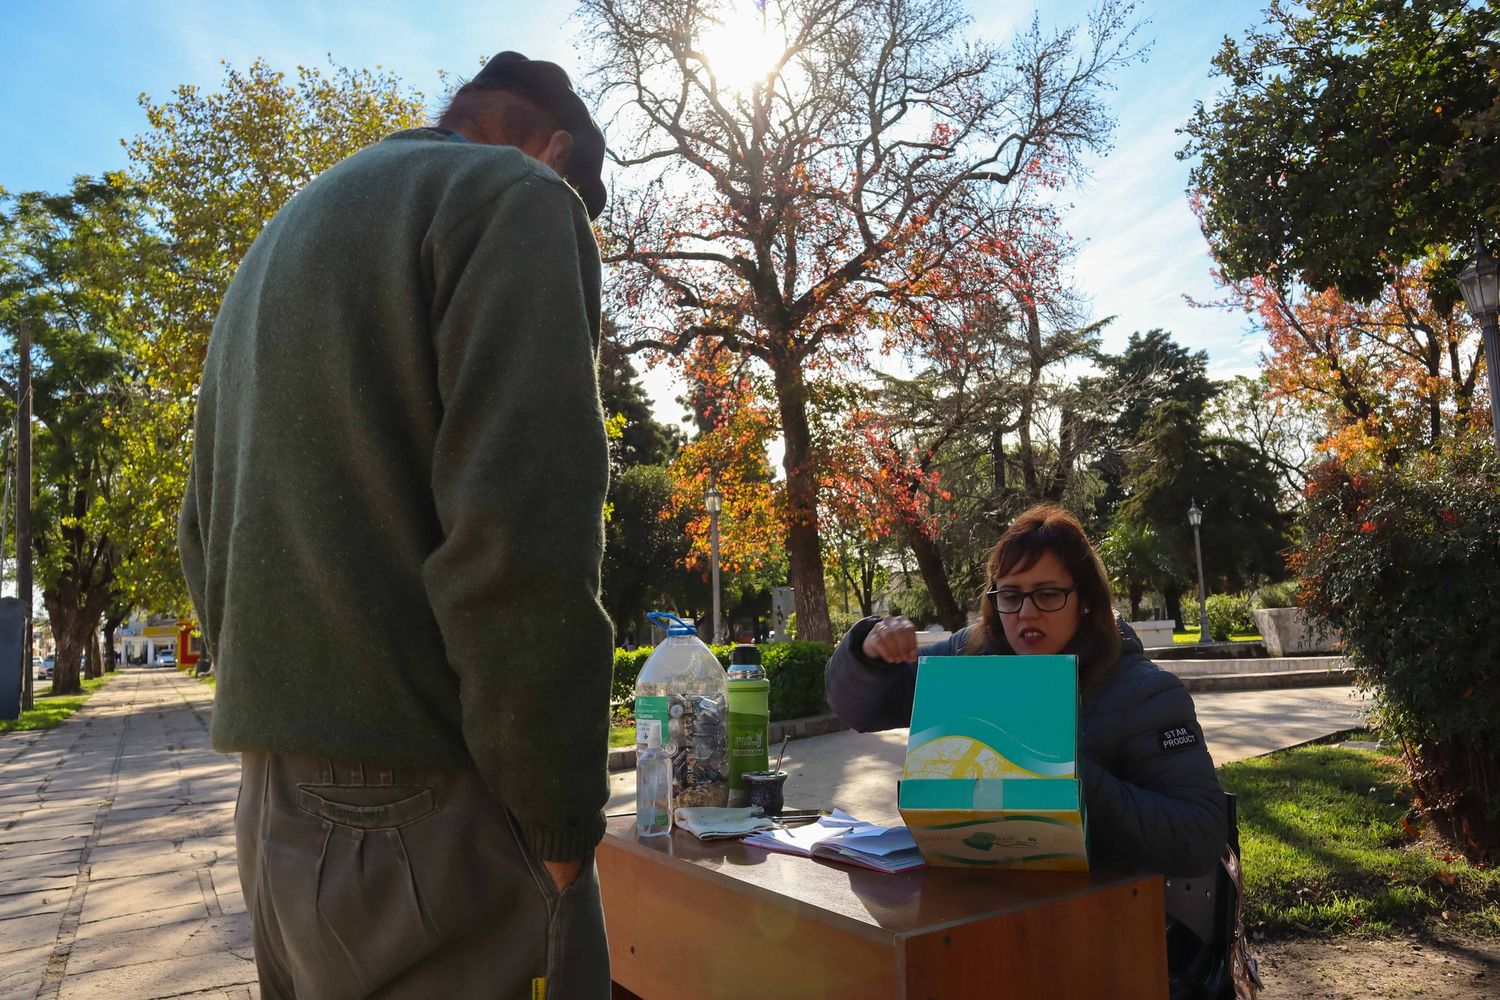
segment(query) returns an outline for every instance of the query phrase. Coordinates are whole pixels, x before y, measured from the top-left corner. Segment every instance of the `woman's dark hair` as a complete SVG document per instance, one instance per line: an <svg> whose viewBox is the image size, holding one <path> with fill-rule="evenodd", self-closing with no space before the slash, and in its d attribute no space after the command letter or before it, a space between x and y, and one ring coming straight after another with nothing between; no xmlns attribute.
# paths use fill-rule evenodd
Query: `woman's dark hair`
<svg viewBox="0 0 1500 1000"><path fill-rule="evenodd" d="M1030 569L1047 551L1056 555L1065 566L1077 589L1070 599L1077 599L1083 612L1078 630L1065 651L1079 657L1081 689L1087 689L1101 678L1120 657L1121 639L1115 619L1107 572L1076 518L1064 509L1047 503L1030 508L1015 519L990 552L987 562L987 589L1009 573ZM998 612L990 600L982 600L980 621L970 627L965 644L967 653L982 653L993 646L1008 654L1016 652L1008 644Z"/></svg>

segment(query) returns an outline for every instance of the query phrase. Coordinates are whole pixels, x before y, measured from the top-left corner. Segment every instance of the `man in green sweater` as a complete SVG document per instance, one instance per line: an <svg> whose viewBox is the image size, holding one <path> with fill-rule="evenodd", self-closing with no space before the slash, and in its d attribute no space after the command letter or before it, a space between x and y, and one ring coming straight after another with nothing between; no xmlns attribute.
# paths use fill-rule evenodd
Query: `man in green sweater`
<svg viewBox="0 0 1500 1000"><path fill-rule="evenodd" d="M239 862L264 997L607 997L608 963L592 850L603 835L612 630L598 599L608 449L597 389L600 263L589 220L603 210L603 137L560 67L503 52L457 93L436 128L401 131L330 168L291 200L257 237L227 291L209 343L198 403L192 469L178 529L183 568L218 674L212 734L217 749L242 753L243 775L236 821Z"/></svg>

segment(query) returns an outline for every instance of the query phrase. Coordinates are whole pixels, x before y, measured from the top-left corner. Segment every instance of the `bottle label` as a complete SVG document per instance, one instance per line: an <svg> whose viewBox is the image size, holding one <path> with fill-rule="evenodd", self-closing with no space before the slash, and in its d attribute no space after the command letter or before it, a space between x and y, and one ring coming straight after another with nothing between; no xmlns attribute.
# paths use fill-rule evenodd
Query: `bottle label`
<svg viewBox="0 0 1500 1000"><path fill-rule="evenodd" d="M669 741L669 698L665 696L638 696L635 700L636 740L638 750L648 745L650 741L649 737L654 733L667 755L670 756L675 752Z"/></svg>
<svg viewBox="0 0 1500 1000"><path fill-rule="evenodd" d="M767 726L768 716L758 714L742 714L731 712L728 721L729 739L728 756L731 792L744 790L746 786L742 776L745 771L762 771L768 768Z"/></svg>

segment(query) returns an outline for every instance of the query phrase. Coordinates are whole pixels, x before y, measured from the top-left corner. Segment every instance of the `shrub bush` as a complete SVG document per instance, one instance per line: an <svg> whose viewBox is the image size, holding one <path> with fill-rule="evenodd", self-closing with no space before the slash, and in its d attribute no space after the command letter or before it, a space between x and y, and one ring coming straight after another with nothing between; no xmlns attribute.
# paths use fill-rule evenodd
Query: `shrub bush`
<svg viewBox="0 0 1500 1000"><path fill-rule="evenodd" d="M1242 594L1210 594L1207 599L1207 607L1210 636L1217 641L1228 641L1231 634L1256 632L1256 628L1251 609L1251 603L1248 597ZM1191 631L1201 628L1198 603L1185 601L1182 606L1184 629Z"/></svg>
<svg viewBox="0 0 1500 1000"><path fill-rule="evenodd" d="M1293 579L1265 585L1257 589L1253 597L1253 607L1259 609L1297 607L1298 580Z"/></svg>
<svg viewBox="0 0 1500 1000"><path fill-rule="evenodd" d="M1244 595L1217 594L1209 596L1207 603L1207 610L1209 619L1210 635L1217 641L1228 641L1232 634L1252 632L1256 631L1249 598Z"/></svg>
<svg viewBox="0 0 1500 1000"><path fill-rule="evenodd" d="M824 694L824 668L835 646L831 643L793 642L760 645L763 664L770 684L769 705L772 721L778 721L825 713L828 709ZM633 703L636 678L655 647L644 647L631 651L616 649L611 694L612 701L628 706ZM721 663L727 668L732 645L710 646Z"/></svg>
<svg viewBox="0 0 1500 1000"><path fill-rule="evenodd" d="M865 616L858 612L847 613L830 610L829 614L832 634L835 642L839 640L859 621ZM788 616L786 630L788 638L797 640L797 617L795 611Z"/></svg>
<svg viewBox="0 0 1500 1000"><path fill-rule="evenodd" d="M919 582L908 582L906 586L892 592L888 600L891 615L903 615L913 621L919 629L925 629L938 620L936 607L926 586Z"/></svg>
<svg viewBox="0 0 1500 1000"><path fill-rule="evenodd" d="M1373 693L1380 724L1401 746L1420 809L1443 834L1463 845L1472 858L1500 856L1500 595L1500 465L1483 440L1470 448L1418 456L1390 468L1326 462L1313 471L1300 514L1303 542L1293 555L1309 609L1340 630L1362 686Z"/></svg>

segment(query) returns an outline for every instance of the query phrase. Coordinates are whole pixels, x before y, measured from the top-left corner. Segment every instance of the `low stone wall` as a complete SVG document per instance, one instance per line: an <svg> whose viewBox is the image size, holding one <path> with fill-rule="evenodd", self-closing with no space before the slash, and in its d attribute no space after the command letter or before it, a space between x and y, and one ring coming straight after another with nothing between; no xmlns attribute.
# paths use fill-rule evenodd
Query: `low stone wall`
<svg viewBox="0 0 1500 1000"><path fill-rule="evenodd" d="M1342 637L1331 627L1299 608L1255 609L1253 615L1268 652L1272 657L1293 656L1343 651Z"/></svg>
<svg viewBox="0 0 1500 1000"><path fill-rule="evenodd" d="M1135 633L1143 646L1147 648L1171 646L1174 642L1173 635L1176 623L1172 620L1152 620L1127 623Z"/></svg>

